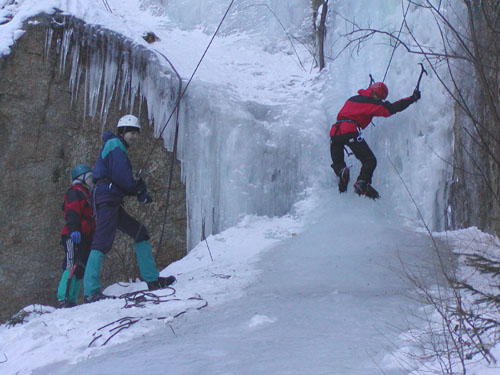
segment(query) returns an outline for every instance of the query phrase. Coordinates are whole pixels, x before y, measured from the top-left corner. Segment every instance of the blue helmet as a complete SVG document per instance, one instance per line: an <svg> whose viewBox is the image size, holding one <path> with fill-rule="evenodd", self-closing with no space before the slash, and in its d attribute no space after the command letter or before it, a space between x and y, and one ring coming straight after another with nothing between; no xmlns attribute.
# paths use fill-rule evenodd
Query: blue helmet
<svg viewBox="0 0 500 375"><path fill-rule="evenodd" d="M74 180L83 174L88 172L92 172L92 170L89 165L85 164L78 164L80 165L76 165L71 171L71 176L72 180Z"/></svg>

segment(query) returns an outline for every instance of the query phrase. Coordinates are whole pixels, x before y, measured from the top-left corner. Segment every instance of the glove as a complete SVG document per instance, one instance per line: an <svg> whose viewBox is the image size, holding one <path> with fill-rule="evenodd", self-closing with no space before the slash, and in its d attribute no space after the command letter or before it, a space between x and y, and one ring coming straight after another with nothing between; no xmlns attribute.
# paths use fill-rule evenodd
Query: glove
<svg viewBox="0 0 500 375"><path fill-rule="evenodd" d="M415 89L411 97L410 97L413 101L414 102L418 101L421 97L421 92L417 89Z"/></svg>
<svg viewBox="0 0 500 375"><path fill-rule="evenodd" d="M81 233L79 231L75 231L70 234L71 239L74 244L79 244L81 240Z"/></svg>
<svg viewBox="0 0 500 375"><path fill-rule="evenodd" d="M145 181L141 178L140 177L137 181L136 191L138 196L147 191L147 189Z"/></svg>
<svg viewBox="0 0 500 375"><path fill-rule="evenodd" d="M143 191L143 192L139 194L137 200L138 198L139 203L144 204L148 204L153 202L153 200L151 196L150 196L146 190Z"/></svg>

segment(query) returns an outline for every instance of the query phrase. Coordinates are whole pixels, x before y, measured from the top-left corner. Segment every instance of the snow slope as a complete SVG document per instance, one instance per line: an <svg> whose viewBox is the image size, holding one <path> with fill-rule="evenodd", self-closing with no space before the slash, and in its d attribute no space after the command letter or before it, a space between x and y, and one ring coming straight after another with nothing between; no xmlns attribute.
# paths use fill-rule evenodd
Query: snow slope
<svg viewBox="0 0 500 375"><path fill-rule="evenodd" d="M342 197L335 191L328 153L328 129L345 99L366 85L369 72L381 76L392 47L381 42L331 63L325 71L318 73L305 46L297 42L294 48L269 8L275 10L287 31L297 36L304 32L310 16L308 2L269 0L258 6L251 0L241 0L237 4L203 62L189 93L190 126L202 134L217 136L226 152L211 156L222 165L218 173L203 175L210 163L182 153L186 177L191 206L203 197L200 207L210 207L214 200L223 208L220 233L197 245L186 258L170 266L161 273L177 275L175 290L165 289L161 303L145 302L143 307L124 308L124 298L61 310L39 305L26 308L25 324L0 327L0 371L7 374L56 373L151 373L196 374L275 373L354 374L403 373L389 353L400 345L400 336L388 324L404 329L405 309L419 310L403 296L410 290L390 269L398 266L397 251L419 263L431 253L426 237L404 225L418 216L390 161L405 178L426 219L437 225L442 221L442 192L447 170L438 156L450 155L452 113L437 82L425 80L421 102L394 118L381 120L364 134L380 159L374 182L384 199L376 203L355 197L351 189ZM22 35L21 22L41 11L52 12L56 8L116 31L147 47L140 35L153 29L161 40L153 47L168 55L185 80L192 73L229 1L92 0L24 0L3 7L0 18L11 21L0 26L0 54L8 54L14 41ZM356 15L359 19L399 27L401 12L399 1L386 1L381 9L376 2L349 1L337 4L339 15ZM398 49L389 80L391 101L410 94L418 71L415 67L418 59ZM282 214L290 200L277 201L292 189L304 190L303 197L286 216ZM432 38L431 23L414 10L409 15L424 36ZM105 291L117 295L142 289L145 283L113 285ZM270 181L278 170L285 174L284 183L275 192ZM337 32L347 26L336 17L331 29ZM201 93L210 98L206 107L198 106ZM358 163L350 157L354 176ZM216 196L205 197L205 189ZM210 189L201 183L210 182Z"/></svg>
<svg viewBox="0 0 500 375"><path fill-rule="evenodd" d="M210 374L266 374L274 372L282 374L375 374L380 365L388 373L401 373L387 355L398 342L396 327L403 329L408 310L417 310L419 306L407 299L410 289L393 269L399 268L397 254L408 261L419 262L432 255L427 236L409 230L396 220L393 212L384 205L359 198L352 193L342 196L331 190L311 193L310 197L299 204L294 215L278 219L246 218L239 226L207 239L214 262L205 243L201 244L184 259L168 267L162 274L175 274L178 278L174 298L182 300L154 305L148 302L145 308L124 309L124 300L106 301L65 310L59 310L30 319L29 323L9 329L2 328L1 335L11 344L0 347L10 360L3 365L9 372L23 374L39 367L35 374L90 374L107 373L134 374L147 367L148 373L197 374L202 370ZM107 328L100 331L104 336L87 347L100 327L122 317L142 318L142 320L116 335L105 346L101 346L110 335ZM118 294L140 285L127 288L114 286L106 291ZM207 308L196 311L205 301L209 302ZM188 312L177 318L171 317L184 310ZM202 300L187 300L194 296L200 296Z"/></svg>

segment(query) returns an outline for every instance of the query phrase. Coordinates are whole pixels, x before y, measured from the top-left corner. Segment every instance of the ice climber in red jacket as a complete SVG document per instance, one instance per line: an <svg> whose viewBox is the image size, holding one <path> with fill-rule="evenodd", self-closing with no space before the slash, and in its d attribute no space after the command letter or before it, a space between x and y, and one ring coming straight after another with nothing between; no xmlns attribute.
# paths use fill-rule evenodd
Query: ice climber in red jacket
<svg viewBox="0 0 500 375"><path fill-rule="evenodd" d="M330 132L331 142L330 152L333 164L331 166L339 179L339 192L344 193L347 189L349 178L349 170L344 160L344 150L345 146L349 147L356 158L360 160L362 164L361 171L353 188L358 195L364 195L373 199L379 198L378 192L371 186L372 176L377 164L376 158L361 134L362 130L366 128L374 117L387 117L404 110L411 104L420 99L422 93L416 88L410 97L404 98L392 103L386 100L388 93L388 87L382 82L375 82L366 89L359 90L357 95L348 99L338 114L336 123L332 125Z"/></svg>

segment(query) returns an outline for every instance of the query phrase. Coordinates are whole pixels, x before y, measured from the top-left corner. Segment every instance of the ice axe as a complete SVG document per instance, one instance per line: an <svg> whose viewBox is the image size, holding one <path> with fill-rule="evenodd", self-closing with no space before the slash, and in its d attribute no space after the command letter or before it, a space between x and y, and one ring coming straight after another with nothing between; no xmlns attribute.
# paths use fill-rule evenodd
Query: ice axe
<svg viewBox="0 0 500 375"><path fill-rule="evenodd" d="M417 82L416 88L415 90L419 91L419 86L424 72L427 76L428 74L424 67L422 63L419 63L420 66L421 64L421 70L420 75Z"/></svg>
<svg viewBox="0 0 500 375"><path fill-rule="evenodd" d="M375 81L372 76L370 72L369 76L370 80L369 86L371 86Z"/></svg>

